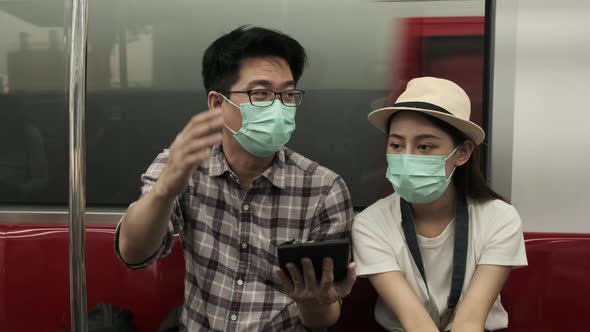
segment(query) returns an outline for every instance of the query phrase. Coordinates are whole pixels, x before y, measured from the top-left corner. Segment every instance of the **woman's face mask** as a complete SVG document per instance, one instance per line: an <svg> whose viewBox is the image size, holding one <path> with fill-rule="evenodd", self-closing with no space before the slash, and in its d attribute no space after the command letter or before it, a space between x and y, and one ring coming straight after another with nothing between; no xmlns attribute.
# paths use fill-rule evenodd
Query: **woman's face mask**
<svg viewBox="0 0 590 332"><path fill-rule="evenodd" d="M429 203L439 198L445 191L456 168L456 166L447 179L446 174L446 161L458 150L459 145L447 156L432 156L401 154L387 154L387 158L388 166L386 176L389 181L393 184L394 189L402 198L411 203Z"/></svg>

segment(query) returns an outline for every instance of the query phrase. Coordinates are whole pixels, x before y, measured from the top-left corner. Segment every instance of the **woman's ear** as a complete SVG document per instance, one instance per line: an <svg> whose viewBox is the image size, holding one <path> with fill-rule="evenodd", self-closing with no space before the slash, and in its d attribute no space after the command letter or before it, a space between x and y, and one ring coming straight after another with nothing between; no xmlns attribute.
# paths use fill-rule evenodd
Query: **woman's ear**
<svg viewBox="0 0 590 332"><path fill-rule="evenodd" d="M458 167L464 165L470 158L475 148L475 144L471 141L470 140L466 140L460 145L455 154L455 165Z"/></svg>

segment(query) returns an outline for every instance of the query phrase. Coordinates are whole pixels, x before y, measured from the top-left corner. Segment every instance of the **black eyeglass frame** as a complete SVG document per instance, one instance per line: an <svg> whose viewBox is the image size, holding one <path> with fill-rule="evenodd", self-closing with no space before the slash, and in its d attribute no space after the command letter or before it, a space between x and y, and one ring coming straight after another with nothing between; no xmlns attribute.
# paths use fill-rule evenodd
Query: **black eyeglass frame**
<svg viewBox="0 0 590 332"><path fill-rule="evenodd" d="M293 107L300 106L302 103L305 91L297 89L291 89L279 92L274 91L269 89L251 89L253 90L237 91L225 91L220 93L225 95L235 93L247 94L250 102L252 106L259 107L266 107L272 105L275 101L278 94L280 100L282 104L289 107ZM265 91L275 95L272 100L264 101L252 101L252 93L260 92ZM283 94L288 93L294 93L292 92L300 93L301 97L299 101L295 104L285 103L283 98ZM259 103L268 103L262 105Z"/></svg>

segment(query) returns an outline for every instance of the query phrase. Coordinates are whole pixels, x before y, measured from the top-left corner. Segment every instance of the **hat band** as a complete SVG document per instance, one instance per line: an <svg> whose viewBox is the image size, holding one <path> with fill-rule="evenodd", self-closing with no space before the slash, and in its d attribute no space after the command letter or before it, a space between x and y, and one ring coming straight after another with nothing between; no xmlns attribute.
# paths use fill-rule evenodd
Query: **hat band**
<svg viewBox="0 0 590 332"><path fill-rule="evenodd" d="M453 115L452 113L441 107L437 105L426 102L399 102L401 103L396 103L392 106L395 107L400 107L405 108L403 107L412 108L418 108L433 111L444 113L448 114Z"/></svg>

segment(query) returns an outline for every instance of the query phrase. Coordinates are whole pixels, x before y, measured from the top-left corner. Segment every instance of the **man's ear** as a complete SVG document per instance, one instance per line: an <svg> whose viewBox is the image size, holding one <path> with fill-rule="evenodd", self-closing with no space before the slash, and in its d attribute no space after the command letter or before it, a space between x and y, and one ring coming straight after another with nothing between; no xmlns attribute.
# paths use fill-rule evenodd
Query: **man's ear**
<svg viewBox="0 0 590 332"><path fill-rule="evenodd" d="M214 91L210 91L208 94L208 107L211 111L211 109L221 108L222 102L223 104L223 97L218 92Z"/></svg>

